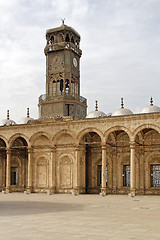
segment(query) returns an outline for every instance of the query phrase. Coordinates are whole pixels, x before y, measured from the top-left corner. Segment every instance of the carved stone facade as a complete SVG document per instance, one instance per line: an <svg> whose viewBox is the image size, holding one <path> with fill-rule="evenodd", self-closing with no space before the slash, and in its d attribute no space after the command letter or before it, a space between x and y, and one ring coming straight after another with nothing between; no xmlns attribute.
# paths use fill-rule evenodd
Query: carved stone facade
<svg viewBox="0 0 160 240"><path fill-rule="evenodd" d="M133 197L136 194L160 194L160 113L154 113L136 114L121 116L106 116L91 118L84 118L86 113L82 114L86 109L86 103L81 103L78 89L78 99L75 94L75 84L73 92L71 89L73 76L79 90L79 60L81 53L79 46L80 37L76 31L63 24L60 28L52 29L47 32L47 45L45 49L45 53L47 57L47 63L46 94L44 98L41 95L39 104L40 116L39 120L31 120L25 124L2 126L0 128L0 190L8 192L20 191L33 192L68 193L74 192L75 194L84 193L119 194L126 194L130 193ZM70 114L71 107L65 115L65 104L73 104L75 109L76 105L81 108L80 115L76 114ZM49 114L45 109L46 106L52 109ZM60 86L59 75L63 82L62 86ZM61 112L56 106L61 105ZM123 112L129 112L123 109ZM59 90L61 94L57 94ZM70 63L68 67L66 65Z"/></svg>

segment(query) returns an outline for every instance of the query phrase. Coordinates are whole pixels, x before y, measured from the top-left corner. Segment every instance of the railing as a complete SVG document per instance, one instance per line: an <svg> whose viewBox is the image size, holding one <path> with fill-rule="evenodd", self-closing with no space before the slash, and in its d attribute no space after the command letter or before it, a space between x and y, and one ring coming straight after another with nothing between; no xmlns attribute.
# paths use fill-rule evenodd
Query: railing
<svg viewBox="0 0 160 240"><path fill-rule="evenodd" d="M80 54L81 56L82 52L79 48L77 48L74 46L76 45L70 42L61 42L59 43L49 44L46 46L44 52L45 50L45 54L46 53L50 51L53 51L63 48L71 49L72 50L78 54Z"/></svg>
<svg viewBox="0 0 160 240"><path fill-rule="evenodd" d="M49 101L61 99L68 100L77 100L84 104L87 104L87 99L83 97L78 95L79 94L70 95L67 93L60 93L58 94L57 94L53 96L47 96L46 94L42 94L39 98L39 103L47 102Z"/></svg>

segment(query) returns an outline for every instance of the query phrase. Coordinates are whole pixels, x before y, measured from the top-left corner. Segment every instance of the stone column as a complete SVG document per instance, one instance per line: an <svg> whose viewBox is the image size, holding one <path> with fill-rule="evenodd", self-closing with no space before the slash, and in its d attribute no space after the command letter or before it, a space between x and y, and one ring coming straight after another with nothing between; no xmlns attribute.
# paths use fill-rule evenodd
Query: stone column
<svg viewBox="0 0 160 240"><path fill-rule="evenodd" d="M136 173L135 169L136 171L135 156L135 142L130 142L130 192L132 197L136 195Z"/></svg>
<svg viewBox="0 0 160 240"><path fill-rule="evenodd" d="M31 193L32 191L32 156L33 150L34 149L30 148L28 150L28 180L27 189L27 193Z"/></svg>
<svg viewBox="0 0 160 240"><path fill-rule="evenodd" d="M76 146L75 151L75 178L74 187L73 191L75 195L78 195L80 191L80 146Z"/></svg>
<svg viewBox="0 0 160 240"><path fill-rule="evenodd" d="M56 149L54 146L51 150L51 159L50 174L50 194L54 194L56 190L56 158L55 160L56 153Z"/></svg>
<svg viewBox="0 0 160 240"><path fill-rule="evenodd" d="M9 149L7 149L6 154L7 154L7 158L6 171L6 193L9 193L10 192L11 178L11 150Z"/></svg>
<svg viewBox="0 0 160 240"><path fill-rule="evenodd" d="M102 148L102 183L101 192L102 196L105 196L106 194L106 145L102 145L101 150Z"/></svg>

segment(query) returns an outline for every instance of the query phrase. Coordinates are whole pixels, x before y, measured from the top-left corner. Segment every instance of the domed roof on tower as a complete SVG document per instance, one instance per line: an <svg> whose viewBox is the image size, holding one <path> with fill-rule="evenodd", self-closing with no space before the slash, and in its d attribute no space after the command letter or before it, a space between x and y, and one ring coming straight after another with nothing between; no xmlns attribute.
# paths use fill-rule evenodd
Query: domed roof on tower
<svg viewBox="0 0 160 240"><path fill-rule="evenodd" d="M2 120L0 120L0 126L6 126L15 125L16 123L16 122L10 119L9 116L9 110L7 110L7 118Z"/></svg>
<svg viewBox="0 0 160 240"><path fill-rule="evenodd" d="M80 35L75 29L64 24L65 18L60 20L62 20L62 23L60 27L50 29L46 31L46 34L51 33L57 32L65 30L71 31L74 32L80 39Z"/></svg>
<svg viewBox="0 0 160 240"><path fill-rule="evenodd" d="M22 118L18 123L21 124L27 124L29 122L27 121L33 120L35 119L31 118L30 119L29 112L29 108L27 108L27 117Z"/></svg>
<svg viewBox="0 0 160 240"><path fill-rule="evenodd" d="M98 111L98 102L96 99L95 103L96 103L95 107L95 111L93 111L89 113L88 114L86 117L87 118L96 118L105 117L106 115L104 112L100 111Z"/></svg>
<svg viewBox="0 0 160 240"><path fill-rule="evenodd" d="M150 101L150 105L145 107L141 109L140 113L149 113L160 112L160 107L153 105L153 98L151 97Z"/></svg>
<svg viewBox="0 0 160 240"><path fill-rule="evenodd" d="M131 115L134 113L132 111L126 108L124 108L123 98L121 98L121 108L120 108L116 110L112 113L112 116L122 116L127 115Z"/></svg>

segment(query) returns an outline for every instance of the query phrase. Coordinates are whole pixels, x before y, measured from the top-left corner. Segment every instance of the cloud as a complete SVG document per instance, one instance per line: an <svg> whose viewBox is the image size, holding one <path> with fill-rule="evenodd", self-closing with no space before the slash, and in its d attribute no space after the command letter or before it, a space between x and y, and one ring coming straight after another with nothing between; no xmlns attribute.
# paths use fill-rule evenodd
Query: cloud
<svg viewBox="0 0 160 240"><path fill-rule="evenodd" d="M37 104L39 95L45 93L45 56L43 50L45 46L45 33L46 29L60 26L61 22L61 18L66 18L65 23L74 28L81 34L81 46L83 53L81 60L81 94L88 99L89 111L93 110L95 99L99 100L99 106L105 113L110 112L119 107L120 98L125 97L125 106L136 112L139 106L147 105L151 94L155 100L155 104L160 105L159 86L159 82L160 70L159 66L160 58L160 2L156 0L113 0L73 0L16 0L12 1L8 0L4 1L0 0L0 83L1 90L0 101L1 114L0 118L5 118L7 108L13 111L11 116L17 121L26 114L26 107L32 107L31 115L37 118Z"/></svg>

